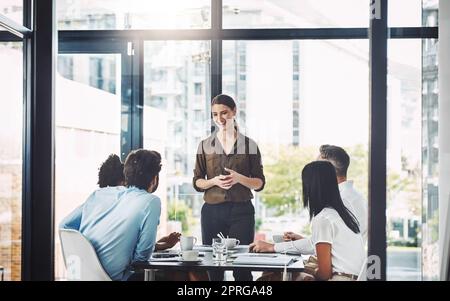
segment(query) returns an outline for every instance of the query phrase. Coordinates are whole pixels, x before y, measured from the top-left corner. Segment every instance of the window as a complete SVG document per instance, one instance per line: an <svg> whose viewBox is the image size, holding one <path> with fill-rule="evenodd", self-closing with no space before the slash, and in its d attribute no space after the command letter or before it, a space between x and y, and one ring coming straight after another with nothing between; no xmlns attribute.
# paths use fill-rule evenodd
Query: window
<svg viewBox="0 0 450 301"><path fill-rule="evenodd" d="M23 0L2 0L0 4L0 14L7 17L12 20L19 24L23 24ZM1 26L0 31L4 30Z"/></svg>
<svg viewBox="0 0 450 301"><path fill-rule="evenodd" d="M424 0L423 3L422 22L422 26L427 26L431 27L434 26L438 26L438 22L439 20L438 16L439 0Z"/></svg>
<svg viewBox="0 0 450 301"><path fill-rule="evenodd" d="M58 28L62 30L127 29L199 29L211 27L210 13L211 7L210 0L167 0L163 1L155 0L135 0L131 1L123 0L57 0L57 12Z"/></svg>
<svg viewBox="0 0 450 301"><path fill-rule="evenodd" d="M58 56L58 73L56 77L56 101L55 160L55 226L57 230L61 220L77 207L86 201L87 197L97 188L98 176L98 170L102 162L112 153L120 156L121 110L121 55L111 54L63 54ZM55 279L64 278L64 265L60 248L58 235L55 235ZM103 79L104 75L110 76L110 70L114 70L114 76ZM67 61L72 61L69 65L72 70L65 70ZM67 79L64 74L72 74ZM109 81L111 85L105 84Z"/></svg>
<svg viewBox="0 0 450 301"><path fill-rule="evenodd" d="M195 122L201 122L203 121L205 116L204 117L204 112L201 110L195 110L194 113L194 118Z"/></svg>
<svg viewBox="0 0 450 301"><path fill-rule="evenodd" d="M340 1L332 0L244 0L223 0L223 28L297 28L352 27L369 27L369 0L342 0Z"/></svg>
<svg viewBox="0 0 450 301"><path fill-rule="evenodd" d="M438 71L436 66L421 58L438 54L436 49L426 50L424 46L430 41L412 40L389 40L388 56L389 60L388 91L388 105L387 192L388 200L387 204L388 234L388 280L416 280L436 278L439 270L437 260L438 207L437 198L437 172L438 161L436 141L438 134L436 109L437 103L437 96L432 89L421 90L421 86L429 86L429 83L437 82Z"/></svg>
<svg viewBox="0 0 450 301"><path fill-rule="evenodd" d="M438 280L439 267L438 244L439 232L439 189L438 185L439 179L439 105L438 66L435 58L438 53L438 44L437 40L422 40L422 85L428 87L426 93L422 93L422 210L422 239L423 279L428 280ZM431 9L428 13L435 14Z"/></svg>
<svg viewBox="0 0 450 301"><path fill-rule="evenodd" d="M292 47L293 45L293 99L298 100L300 91L299 82L300 77L299 72L299 65L300 67L299 58L299 43L295 41L294 41ZM298 107L298 102L297 105Z"/></svg>
<svg viewBox="0 0 450 301"><path fill-rule="evenodd" d="M58 65L57 67L59 75L67 79L88 85L93 88L99 89L109 93L116 94L116 89L120 89L115 85L118 79L120 84L120 66L117 66L116 57L113 55L109 56L107 55L85 54L79 54L75 55L58 55Z"/></svg>
<svg viewBox="0 0 450 301"><path fill-rule="evenodd" d="M309 218L301 204L301 189L300 174L303 166L317 157L320 144L334 144L344 147L353 159L349 171L349 178L355 180L356 188L367 197L368 155L368 137L369 95L368 40L327 40L325 41L223 41L224 57L233 57L237 48L246 55L246 80L228 76L223 78L224 92L234 97L242 92L236 82L240 81L246 87L245 98L241 96L237 98L238 108L245 111L245 122L238 120L240 129L257 142L261 150L266 177L266 185L264 190L255 196L256 219L262 222L256 233L258 239L271 239L272 234L281 233L288 229L304 233L309 233ZM297 63L301 81L293 80L294 67ZM300 98L295 98L293 86L298 83ZM227 68L237 69L228 62L223 68L224 74L228 74Z"/></svg>
<svg viewBox="0 0 450 301"><path fill-rule="evenodd" d="M21 280L22 218L22 137L23 105L23 56L22 43L14 42L0 42L0 94L0 143L1 147L0 154L0 266L4 266L4 280Z"/></svg>
<svg viewBox="0 0 450 301"><path fill-rule="evenodd" d="M393 27L409 27L432 26L437 26L438 18L438 12L439 0L388 0L388 26Z"/></svg>
<svg viewBox="0 0 450 301"><path fill-rule="evenodd" d="M198 142L209 134L210 126L210 101L212 91L230 94L237 101L239 127L260 144L267 176L267 188L256 196L257 239L271 238L271 234L289 229L307 234L309 219L301 204L301 187L298 175L305 164L316 157L320 145L326 143L342 145L352 157L348 178L354 179L356 188L366 197L368 188L369 92L368 39L347 40L343 37L360 32L354 28L369 28L370 0L223 0L221 9L223 29L293 29L308 28L331 29L316 32L333 34L339 31L339 39L321 40L319 36L304 40L270 40L251 30L225 32L226 40L215 30L181 31L191 29L210 29L212 25L211 0L168 0L163 2L154 0L57 0L58 25L60 30L111 30L107 35L117 34L114 30L141 29L145 30L176 29L181 34L172 40L144 41L155 38L153 30L134 37L139 45L144 45L144 68L133 68L133 75L125 80L144 79L143 91L125 90L121 85L123 62L121 56L110 54L94 54L60 55L58 59L56 131L56 176L57 219L66 214L65 210L84 201L87 194L95 188L97 167L108 153L119 153L122 133L128 128L128 106L120 107L120 95L144 95L143 124L131 123L138 134L143 133L144 147L158 150L163 157L160 187L157 192L163 202L160 232L181 231L200 237L200 210L203 196L192 189L192 171ZM395 32L409 39L392 39L389 43L388 105L387 194L388 279L435 279L437 271L438 199L439 113L437 69L437 39L411 40L409 33L419 38L430 33L413 29L407 34L400 30ZM389 27L438 26L438 0L389 0ZM68 186L82 171L85 175L82 187L75 192ZM11 4L22 0L1 0L0 11L9 16ZM218 51L211 52L210 41L199 41L206 38L221 42ZM222 56L222 73L209 65L218 62L217 55ZM65 167L78 161L77 174L70 174ZM81 90L89 96L75 98ZM222 87L219 91L216 79L222 79ZM137 55L128 59L140 64ZM70 32L75 41L79 33ZM107 117L98 118L99 112ZM253 34L260 35L251 41ZM119 33L118 42L124 37Z"/></svg>
<svg viewBox="0 0 450 301"><path fill-rule="evenodd" d="M393 27L408 27L421 26L422 22L422 0L388 0L388 26Z"/></svg>
<svg viewBox="0 0 450 301"><path fill-rule="evenodd" d="M438 279L438 270L439 260L438 249L439 227L439 189L438 185L439 177L439 145L438 141L439 127L438 71L437 62L436 58L438 46L437 40L423 40L422 45L423 52L422 79L422 85L427 88L422 92L422 210L422 261L422 271L423 279L428 280L434 280ZM435 14L431 9L426 13Z"/></svg>
<svg viewBox="0 0 450 301"><path fill-rule="evenodd" d="M209 94L210 72L209 58L210 46L208 41L147 41L144 45L145 50L144 59L145 70L144 77L145 88L144 103L144 148L156 150L162 155L162 168L159 187L156 193L161 199L163 208L161 215L159 230L162 235L174 231L189 233L199 238L201 237L200 226L200 208L203 203L202 194L196 192L192 186L192 179L196 152L199 141L207 136L210 130L209 121L209 103L211 98ZM167 106L162 107L146 100L157 97L165 97ZM155 81L152 75L155 68L167 74L164 80ZM196 73L195 70L204 70L204 74Z"/></svg>
<svg viewBox="0 0 450 301"><path fill-rule="evenodd" d="M202 63L198 62L195 62L194 67L194 71L195 69L194 74L197 76L204 76L205 74L205 70L203 65L202 67Z"/></svg>
<svg viewBox="0 0 450 301"><path fill-rule="evenodd" d="M393 27L409 27L432 26L437 26L437 11L439 0L388 0L388 26ZM432 13L428 13L431 9Z"/></svg>
<svg viewBox="0 0 450 301"><path fill-rule="evenodd" d="M299 114L298 110L293 109L293 125L294 131L299 128Z"/></svg>
<svg viewBox="0 0 450 301"><path fill-rule="evenodd" d="M195 90L195 95L202 95L203 93L202 88L202 84L200 83L196 83L194 84Z"/></svg>
<svg viewBox="0 0 450 301"><path fill-rule="evenodd" d="M73 57L71 56L66 56L62 55L58 57L58 65L57 63L58 72L60 75L67 79L73 80L74 78L74 72L73 67L74 69L73 62Z"/></svg>

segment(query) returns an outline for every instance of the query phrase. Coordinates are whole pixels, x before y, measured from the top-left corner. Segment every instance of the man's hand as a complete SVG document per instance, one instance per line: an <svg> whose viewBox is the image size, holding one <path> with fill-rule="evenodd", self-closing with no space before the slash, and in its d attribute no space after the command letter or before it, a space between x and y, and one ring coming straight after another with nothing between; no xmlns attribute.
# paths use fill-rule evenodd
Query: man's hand
<svg viewBox="0 0 450 301"><path fill-rule="evenodd" d="M177 244L180 238L181 234L182 233L174 232L173 232L168 235L161 238L156 244L156 250L163 250L171 248Z"/></svg>
<svg viewBox="0 0 450 301"><path fill-rule="evenodd" d="M300 235L293 232L285 232L283 236L283 239L287 241L303 239L304 237Z"/></svg>
<svg viewBox="0 0 450 301"><path fill-rule="evenodd" d="M172 232L167 236L165 242L168 247L168 248L172 248L174 246L178 243L180 239L181 233L176 232Z"/></svg>
<svg viewBox="0 0 450 301"><path fill-rule="evenodd" d="M275 245L264 241L257 241L249 245L249 248L250 252L263 253L274 253L275 251L274 246Z"/></svg>

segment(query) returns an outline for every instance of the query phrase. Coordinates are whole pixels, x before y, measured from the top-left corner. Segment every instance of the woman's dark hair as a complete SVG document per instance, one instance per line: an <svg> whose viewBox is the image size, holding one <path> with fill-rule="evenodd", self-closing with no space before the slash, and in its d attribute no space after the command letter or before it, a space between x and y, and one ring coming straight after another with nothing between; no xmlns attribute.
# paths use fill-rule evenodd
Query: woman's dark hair
<svg viewBox="0 0 450 301"><path fill-rule="evenodd" d="M236 108L236 104L232 97L229 96L224 94L221 94L214 97L211 102L211 106L215 105L216 104L224 105L228 107L232 110L233 110Z"/></svg>
<svg viewBox="0 0 450 301"><path fill-rule="evenodd" d="M344 205L340 195L334 166L329 161L315 161L306 165L302 171L303 203L309 210L311 219L318 214L325 208L332 208L337 211L337 212L347 226L355 233L360 233L359 224L355 217Z"/></svg>
<svg viewBox="0 0 450 301"><path fill-rule="evenodd" d="M100 189L108 186L117 186L121 184L124 180L123 167L124 166L118 156L112 153L102 164L99 170L98 177L98 182Z"/></svg>
<svg viewBox="0 0 450 301"><path fill-rule="evenodd" d="M142 149L131 151L127 157L125 161L124 168L124 174L127 187L128 186L134 186L144 190L148 190L154 177L158 175L161 169L161 156L158 152Z"/></svg>
<svg viewBox="0 0 450 301"><path fill-rule="evenodd" d="M228 106L231 110L233 110L236 108L236 104L232 97L229 96L225 94L221 94L214 97L211 102L211 107L216 104ZM217 130L215 125L212 125L211 130L211 132L215 132ZM235 129L239 129L238 128L236 121L234 119L234 125ZM211 119L213 114L211 111Z"/></svg>

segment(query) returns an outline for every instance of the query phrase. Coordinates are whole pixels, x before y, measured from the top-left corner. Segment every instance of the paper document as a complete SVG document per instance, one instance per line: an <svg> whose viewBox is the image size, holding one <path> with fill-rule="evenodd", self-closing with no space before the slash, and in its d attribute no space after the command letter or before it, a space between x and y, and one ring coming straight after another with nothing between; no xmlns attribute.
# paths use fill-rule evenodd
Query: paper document
<svg viewBox="0 0 450 301"><path fill-rule="evenodd" d="M239 256L234 260L233 264L238 265L258 265L277 266L281 266L288 265L294 262L294 258L290 256L278 255L264 254L267 256Z"/></svg>
<svg viewBox="0 0 450 301"><path fill-rule="evenodd" d="M280 254L264 253L239 253L234 255L237 257L243 256L252 257L260 257L271 258L275 258L279 256L280 256Z"/></svg>
<svg viewBox="0 0 450 301"><path fill-rule="evenodd" d="M173 257L171 258L152 258L148 261L153 262L176 262L180 261L180 257Z"/></svg>

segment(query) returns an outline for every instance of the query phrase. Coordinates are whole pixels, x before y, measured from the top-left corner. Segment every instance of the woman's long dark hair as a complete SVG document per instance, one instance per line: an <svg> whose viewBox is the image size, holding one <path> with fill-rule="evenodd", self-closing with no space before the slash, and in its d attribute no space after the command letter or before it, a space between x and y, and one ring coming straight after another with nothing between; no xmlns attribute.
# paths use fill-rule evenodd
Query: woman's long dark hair
<svg viewBox="0 0 450 301"><path fill-rule="evenodd" d="M311 219L318 214L325 208L332 208L337 211L337 212L347 226L355 233L360 233L359 224L354 215L345 207L341 198L338 186L335 169L331 163L327 161L315 161L306 165L302 171L303 203L309 210Z"/></svg>

